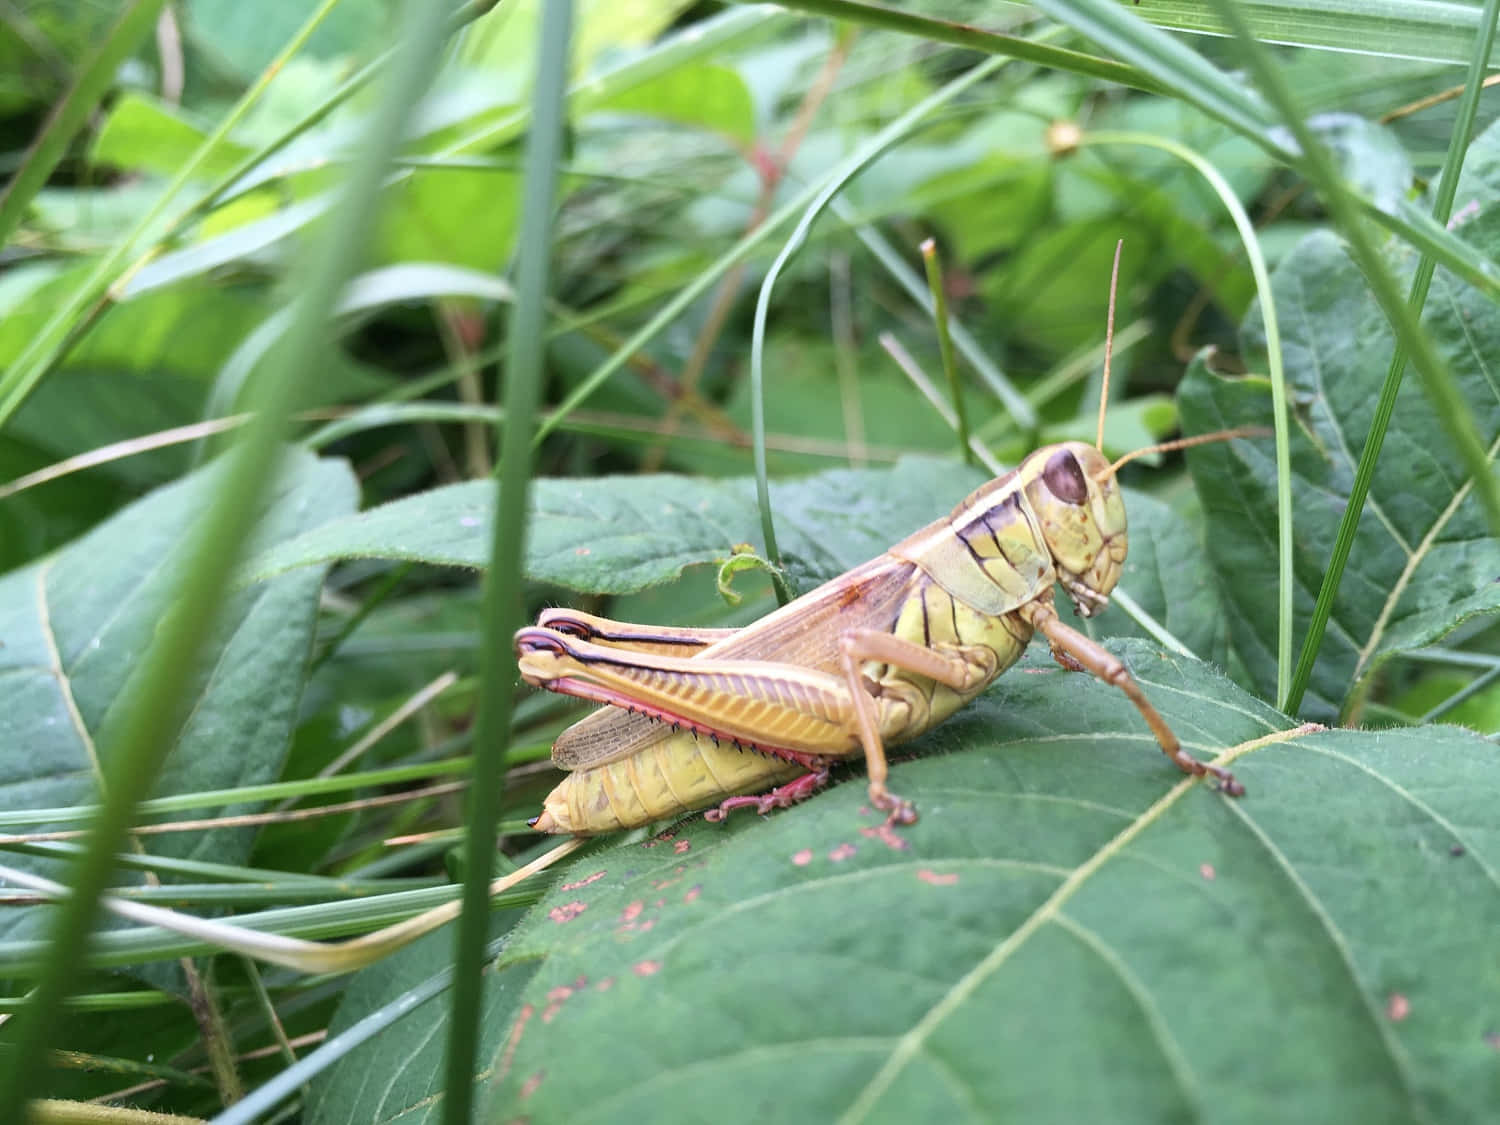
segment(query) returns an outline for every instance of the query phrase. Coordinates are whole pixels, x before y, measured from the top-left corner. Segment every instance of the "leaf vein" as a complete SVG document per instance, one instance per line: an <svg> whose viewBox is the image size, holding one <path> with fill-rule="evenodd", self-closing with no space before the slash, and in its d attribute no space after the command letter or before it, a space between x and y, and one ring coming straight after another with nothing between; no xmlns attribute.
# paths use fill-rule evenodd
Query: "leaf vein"
<svg viewBox="0 0 1500 1125"><path fill-rule="evenodd" d="M1201 1087L1186 1054L1171 1031L1163 1014L1145 985L1113 947L1095 932L1061 910L1053 918L1054 923L1071 933L1095 954L1116 976L1137 1005L1195 1120L1204 1118Z"/></svg>
<svg viewBox="0 0 1500 1125"><path fill-rule="evenodd" d="M1236 802L1231 808L1285 875L1321 926L1344 967L1377 1038L1383 1046L1415 1116L1426 1123L1433 1121L1425 1106L1418 1098L1409 1060L1387 1025L1369 993L1363 986L1355 967L1352 952L1342 932L1290 860L1251 817Z"/></svg>

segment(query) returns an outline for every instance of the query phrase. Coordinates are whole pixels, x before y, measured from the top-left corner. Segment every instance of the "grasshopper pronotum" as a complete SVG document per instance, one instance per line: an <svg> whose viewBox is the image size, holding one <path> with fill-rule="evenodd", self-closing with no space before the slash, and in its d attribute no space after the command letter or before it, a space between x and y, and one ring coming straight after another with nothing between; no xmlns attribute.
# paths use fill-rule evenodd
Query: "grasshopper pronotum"
<svg viewBox="0 0 1500 1125"><path fill-rule="evenodd" d="M1096 446L1074 440L1037 449L1014 470L983 485L953 510L876 558L826 583L746 628L735 630L672 629L621 623L570 611L550 610L515 636L521 674L528 684L606 704L562 733L553 749L554 762L571 773L551 792L533 826L543 832L589 836L710 807L713 820L740 806L766 812L809 795L827 780L829 764L864 753L870 802L896 824L915 822L914 806L888 789L885 746L909 739L947 718L1018 660L1036 631L1045 636L1058 663L1119 686L1142 714L1165 754L1185 773L1214 776L1225 793L1240 796L1244 788L1226 771L1191 758L1118 658L1058 618L1053 588L1060 583L1080 615L1088 618L1106 605L1127 554L1126 515L1115 472L1136 451L1112 465L1101 451L1109 345ZM1150 447L1159 450L1241 435L1228 432Z"/></svg>

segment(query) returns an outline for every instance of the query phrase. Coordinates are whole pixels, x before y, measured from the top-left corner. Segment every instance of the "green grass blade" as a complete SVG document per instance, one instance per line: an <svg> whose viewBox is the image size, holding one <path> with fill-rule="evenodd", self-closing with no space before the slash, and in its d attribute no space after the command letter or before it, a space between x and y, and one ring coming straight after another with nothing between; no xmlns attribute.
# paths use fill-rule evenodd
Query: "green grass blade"
<svg viewBox="0 0 1500 1125"><path fill-rule="evenodd" d="M1408 350L1399 340L1385 378L1372 422L1357 465L1348 503L1341 519L1330 560L1326 568L1283 707L1289 713L1295 713L1306 691L1347 563L1408 360ZM1434 199L1432 217L1437 224L1444 224L1450 216L1463 160L1472 133L1488 59L1493 46L1500 1L1486 1L1446 157ZM1424 305L1436 262L1425 252L1419 260L1408 298L1408 307L1416 317ZM1436 715L1428 714L1419 721L1426 722Z"/></svg>
<svg viewBox="0 0 1500 1125"><path fill-rule="evenodd" d="M111 877L114 856L124 844L138 802L149 792L182 719L181 698L188 681L181 670L193 666L207 640L241 548L249 534L279 458L281 432L296 403L303 372L316 369L327 342L326 325L343 281L351 274L377 212L377 197L382 175L439 56L444 30L421 3L406 4L400 52L387 89L370 124L367 145L353 169L344 202L309 249L295 320L259 387L258 414L228 463L214 503L205 514L197 540L188 545L175 613L163 620L132 695L123 703L108 751L105 800L92 830L87 852L70 870L71 897L59 910L49 940L49 954L28 1008L18 1018L15 1045L0 1076L0 1105L22 1105L46 1070L39 1064L58 1027L63 997L69 992L98 911L98 898Z"/></svg>
<svg viewBox="0 0 1500 1125"><path fill-rule="evenodd" d="M402 1018L450 988L455 978L455 970L449 967L431 976L322 1044L230 1108L213 1119L213 1125L255 1125L283 1101L294 1096L316 1076L345 1057L356 1048L374 1038ZM484 951L487 957L499 956L503 943L497 941Z"/></svg>
<svg viewBox="0 0 1500 1125"><path fill-rule="evenodd" d="M28 153L24 163L0 196L0 247L7 243L29 205L63 158L69 145L115 79L119 67L136 49L155 24L166 0L136 0L119 18L93 56L82 68L71 88L55 108Z"/></svg>
<svg viewBox="0 0 1500 1125"><path fill-rule="evenodd" d="M1254 226L1234 190L1214 166L1196 152L1168 138L1144 133L1085 133L1080 144L1122 143L1159 148L1186 162L1208 181L1231 217L1243 245L1255 280L1266 336L1276 442L1279 576L1277 666L1277 699L1285 699L1290 679L1293 632L1293 518L1290 458L1290 423L1278 320L1269 273Z"/></svg>
<svg viewBox="0 0 1500 1125"><path fill-rule="evenodd" d="M478 982L482 973L490 913L490 865L481 858L494 855L504 764L504 746L510 731L517 662L509 639L521 625L522 573L528 479L531 471L532 438L540 391L554 207L562 149L573 2L552 0L542 9L532 127L527 146L515 304L508 330L503 429L500 452L497 509L488 569L483 586L479 706L475 729L474 780L470 790L466 843L468 857L454 963L459 979ZM472 1104L482 988L470 987L454 991L446 1051L443 1119L451 1125L468 1125Z"/></svg>
<svg viewBox="0 0 1500 1125"><path fill-rule="evenodd" d="M954 348L950 331L948 310L941 267L935 241L929 238L920 246L934 308L934 317L942 364L951 395L961 456L966 464L975 465L976 459L970 445L970 429L961 384L954 357Z"/></svg>
<svg viewBox="0 0 1500 1125"><path fill-rule="evenodd" d="M780 6L861 26L909 34L931 42L944 43L1033 63L1052 69L1076 74L1160 94L1164 88L1141 70L1116 61L1053 45L1035 38L1028 39L985 30L972 24L903 11L896 8L851 0L788 0Z"/></svg>
<svg viewBox="0 0 1500 1125"><path fill-rule="evenodd" d="M137 251L140 240L155 224L174 198L220 142L250 110L275 75L303 45L339 1L323 0L299 31L178 170L153 203L124 236L117 241L59 307L38 335L0 378L0 429L12 417L35 387L57 363L76 340L79 323L101 311L109 289L125 273L127 260Z"/></svg>
<svg viewBox="0 0 1500 1125"><path fill-rule="evenodd" d="M811 226L850 180L894 144L911 133L924 118L1009 63L1009 58L994 57L971 68L896 118L839 163L823 178L751 234L760 235L773 229L792 207L805 209L801 220L785 243L763 281L757 301L752 334L750 367L752 418L756 484L766 551L773 562L781 566L775 539L766 468L763 364L764 338L770 293L782 268L805 241ZM789 598L789 593L778 581L777 594L783 605ZM729 254L736 254L749 243L752 235L747 235ZM621 352L629 356L639 345L634 338ZM670 310L675 317L681 295L657 319ZM654 319L641 334L657 323ZM719 269L719 262L709 272Z"/></svg>

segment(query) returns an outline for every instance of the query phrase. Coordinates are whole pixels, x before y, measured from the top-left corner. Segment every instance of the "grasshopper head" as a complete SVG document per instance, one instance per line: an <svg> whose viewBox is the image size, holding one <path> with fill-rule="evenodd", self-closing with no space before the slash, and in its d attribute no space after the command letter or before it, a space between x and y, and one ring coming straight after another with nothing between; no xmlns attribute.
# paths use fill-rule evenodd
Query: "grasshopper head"
<svg viewBox="0 0 1500 1125"><path fill-rule="evenodd" d="M1041 530L1054 560L1059 580L1082 616L1088 617L1107 604L1107 597L1119 579L1128 546L1124 504L1110 462L1098 449L1084 442L1072 441L1042 448L1028 457L1020 469L1028 502L1041 523Z"/></svg>

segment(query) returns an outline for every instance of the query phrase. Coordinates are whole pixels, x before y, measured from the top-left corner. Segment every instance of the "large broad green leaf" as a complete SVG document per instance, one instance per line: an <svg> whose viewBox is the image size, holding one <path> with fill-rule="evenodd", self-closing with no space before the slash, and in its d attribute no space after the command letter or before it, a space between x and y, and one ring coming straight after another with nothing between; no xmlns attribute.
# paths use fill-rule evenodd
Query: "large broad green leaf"
<svg viewBox="0 0 1500 1125"><path fill-rule="evenodd" d="M530 980L480 1065L490 1121L576 1122L817 1120L1072 1121L1481 1121L1500 1098L1493 1033L1500 976L1491 938L1500 922L1500 832L1489 808L1500 750L1454 727L1412 732L1306 732L1201 665L1135 641L1112 644L1195 754L1229 754L1249 793L1236 801L1178 777L1121 693L1053 666L1040 645L978 702L912 746L922 756L893 764L891 785L917 803L922 820L895 835L881 832L857 776L786 812L710 825L693 818L663 838L617 842L576 861L501 957L499 981L515 970ZM361 1121L437 1121L430 1061L419 1052L437 1033L430 1020L340 1064L329 1090L378 1073L381 1090L402 1092ZM319 1105L327 1120L354 1119L353 1098Z"/></svg>
<svg viewBox="0 0 1500 1125"><path fill-rule="evenodd" d="M742 543L762 544L752 482L745 480L709 480L663 475L573 480L544 480L534 483L525 573L531 578L588 593L625 594L677 579L688 566L721 563ZM792 585L801 593L869 559L951 509L986 478L982 471L935 459L908 458L889 470L830 470L799 481L773 485L772 498L779 544ZM302 566L355 558L378 558L477 568L486 565L495 490L487 481L442 487L318 526L251 559L246 574L258 580ZM1163 505L1132 492L1127 500L1133 523L1126 585L1142 606L1199 654L1219 656L1222 649L1222 620L1210 575L1193 533ZM1131 630L1130 623L1116 610L1101 624L1105 634Z"/></svg>
<svg viewBox="0 0 1500 1125"><path fill-rule="evenodd" d="M1500 609L1500 544L1490 536L1470 482L1414 371L1404 382L1306 700L1305 713L1323 719L1347 708L1390 654L1431 643L1471 616ZM1356 267L1333 237L1322 233L1307 238L1272 277L1294 413L1292 456L1297 629L1299 642L1319 587L1394 346L1391 332ZM1207 518L1209 551L1229 602L1231 635L1259 690L1269 695L1275 684L1276 575L1275 469L1268 443L1201 446L1189 458ZM1493 366L1500 343L1500 306L1441 270L1436 273L1423 323L1457 381L1492 459L1500 446L1500 383ZM1194 432L1246 424L1266 425L1271 418L1269 386L1263 378L1218 378L1199 360L1178 392L1186 429ZM1500 131L1491 129L1474 143L1457 196L1459 233L1490 253L1500 247L1500 224L1490 212L1500 197ZM1252 310L1245 322L1245 351L1253 357L1264 353L1258 313ZM1394 263L1408 278L1415 265L1414 255L1393 247Z"/></svg>
<svg viewBox="0 0 1500 1125"><path fill-rule="evenodd" d="M95 802L117 705L132 689L144 655L181 579L182 547L216 492L219 474L215 465L144 497L55 555L0 578L0 689L7 704L0 712L0 807L8 810L53 808ZM201 667L182 670L191 711L156 788L157 795L264 783L278 777L302 690L322 579L321 569L307 569L243 589L230 598ZM299 453L290 458L256 534L263 548L353 509L358 487L346 464ZM252 839L244 829L141 837L145 850L177 856L243 863ZM34 908L0 912L0 935L17 938L37 935L44 911ZM13 859L56 877L57 865L47 860Z"/></svg>
<svg viewBox="0 0 1500 1125"><path fill-rule="evenodd" d="M137 172L149 172L169 177L195 153L209 133L178 108L132 90L126 93L112 106L93 143L92 157L96 162ZM247 149L231 142L220 142L200 167L204 178L228 175L248 154Z"/></svg>
<svg viewBox="0 0 1500 1125"><path fill-rule="evenodd" d="M752 145L756 126L752 100L743 79L732 68L712 63L703 63L673 69L630 89L591 105L592 111L644 115L717 132L744 146Z"/></svg>
<svg viewBox="0 0 1500 1125"><path fill-rule="evenodd" d="M187 31L194 41L214 52L217 60L245 79L253 78L269 63L304 23L311 9L299 0L269 0L253 5L243 5L230 0L192 0L187 6ZM318 58L336 58L370 51L389 30L392 6L389 0L354 0L334 6L309 40L305 50Z"/></svg>

